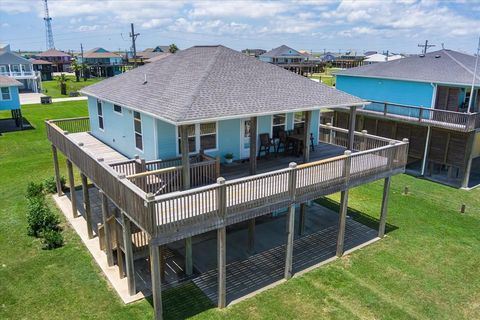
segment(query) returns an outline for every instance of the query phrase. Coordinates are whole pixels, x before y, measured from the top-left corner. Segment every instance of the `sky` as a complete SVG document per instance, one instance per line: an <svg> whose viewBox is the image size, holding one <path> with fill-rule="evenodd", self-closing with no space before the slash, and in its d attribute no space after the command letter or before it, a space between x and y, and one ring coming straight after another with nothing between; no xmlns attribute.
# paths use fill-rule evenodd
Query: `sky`
<svg viewBox="0 0 480 320"><path fill-rule="evenodd" d="M476 52L480 29L480 0L435 1L431 0L377 0L337 1L317 0L263 1L253 0L183 1L145 0L48 0L55 45L57 49L79 51L81 42L86 50L96 47L102 47L108 50L130 49L130 23L135 23L135 32L141 33L137 39L137 50L160 45L176 44L182 49L195 45L220 44L239 50L247 48L262 48L267 50L285 44L298 50L302 49L317 52L329 51L333 52L354 50L360 53L369 50L382 52L388 50L395 53L419 53L421 49L417 45L427 40L437 46L429 50L441 49L443 43L446 48L472 53ZM0 0L0 43L10 44L13 50L46 50L43 0Z"/></svg>

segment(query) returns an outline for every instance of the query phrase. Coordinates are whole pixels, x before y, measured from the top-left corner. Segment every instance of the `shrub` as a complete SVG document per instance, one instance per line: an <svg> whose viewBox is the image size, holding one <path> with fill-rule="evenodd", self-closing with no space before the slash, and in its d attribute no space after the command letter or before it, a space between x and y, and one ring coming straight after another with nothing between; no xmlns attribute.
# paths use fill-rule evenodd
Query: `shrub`
<svg viewBox="0 0 480 320"><path fill-rule="evenodd" d="M54 176L53 176L44 180L44 188L47 193L51 193L52 194L57 192L56 185L56 180ZM61 181L61 185L62 191L65 187L66 181L65 177L61 176L60 181Z"/></svg>
<svg viewBox="0 0 480 320"><path fill-rule="evenodd" d="M62 246L64 242L63 236L62 235L59 231L55 230L46 230L43 234L44 239L43 241L44 247L42 248L49 250L57 248Z"/></svg>
<svg viewBox="0 0 480 320"><path fill-rule="evenodd" d="M42 183L39 183L31 182L27 185L26 196L28 198L36 198L40 197L44 195L44 187Z"/></svg>
<svg viewBox="0 0 480 320"><path fill-rule="evenodd" d="M59 221L58 217L54 214L46 204L43 197L37 197L35 198L30 198L29 201L27 213L28 233L31 236L39 237L45 231L55 230L59 230Z"/></svg>

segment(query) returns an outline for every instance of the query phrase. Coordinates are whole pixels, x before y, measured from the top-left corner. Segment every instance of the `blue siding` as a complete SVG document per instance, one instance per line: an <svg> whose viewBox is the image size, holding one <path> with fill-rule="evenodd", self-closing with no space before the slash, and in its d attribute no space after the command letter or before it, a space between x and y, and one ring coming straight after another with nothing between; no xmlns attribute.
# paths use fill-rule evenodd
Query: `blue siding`
<svg viewBox="0 0 480 320"><path fill-rule="evenodd" d="M364 99L389 102L394 103L426 107L430 109L432 102L433 86L429 83L373 78L356 77L339 75L336 78L336 88ZM370 106L366 108L376 108L380 106Z"/></svg>
<svg viewBox="0 0 480 320"><path fill-rule="evenodd" d="M177 144L176 133L176 127L173 125L157 119L156 122L157 130L158 152L158 159L171 159L177 157L177 147L176 142Z"/></svg>
<svg viewBox="0 0 480 320"><path fill-rule="evenodd" d="M218 143L218 150L214 152L205 152L209 155L214 156L219 156L223 162L224 159L224 155L231 152L234 156L235 161L236 160L240 159L240 129L241 119L232 119L230 120L218 121L217 125Z"/></svg>
<svg viewBox="0 0 480 320"><path fill-rule="evenodd" d="M0 97L0 110L5 110L20 109L20 104L18 87L14 86L10 87L9 86L10 92L10 100L2 100L1 94Z"/></svg>
<svg viewBox="0 0 480 320"><path fill-rule="evenodd" d="M143 152L135 148L133 111L122 107L122 115L113 111L113 105L107 102L103 102L104 131L100 129L99 126L96 99L92 97L88 97L88 105L91 128L91 133L100 140L107 144L127 157L132 158L136 155L143 157L148 160L156 159L154 124L154 119L144 114L141 115L143 136Z"/></svg>

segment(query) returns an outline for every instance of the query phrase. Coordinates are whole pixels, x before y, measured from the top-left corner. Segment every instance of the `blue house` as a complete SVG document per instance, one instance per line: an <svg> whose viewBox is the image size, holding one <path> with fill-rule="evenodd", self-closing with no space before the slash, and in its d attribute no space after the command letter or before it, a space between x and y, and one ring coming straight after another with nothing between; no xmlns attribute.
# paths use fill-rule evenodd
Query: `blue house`
<svg viewBox="0 0 480 320"><path fill-rule="evenodd" d="M259 58L262 61L274 64L285 64L300 63L306 61L307 57L298 51L289 47L285 45L280 46L260 55Z"/></svg>
<svg viewBox="0 0 480 320"><path fill-rule="evenodd" d="M477 71L472 92L472 82L474 78L476 57L447 49L378 64L373 64L336 72L336 88L373 102L358 112L362 117L358 123L358 129L366 129L373 133L390 137L401 134L410 138L410 168L412 172L440 182L455 186L472 187L480 183L480 124L479 107L480 67ZM336 119L345 125L348 120L339 113Z"/></svg>
<svg viewBox="0 0 480 320"><path fill-rule="evenodd" d="M14 120L17 127L22 127L23 123L22 121L21 108L19 96L19 87L23 87L23 84L17 80L11 77L0 75L0 110L11 110L11 115Z"/></svg>
<svg viewBox="0 0 480 320"><path fill-rule="evenodd" d="M79 63L83 63L87 65L90 69L90 73L95 76L102 77L111 77L116 75L122 73L123 61L123 57L115 53L108 51L103 48L95 48L88 51L81 56L78 57Z"/></svg>

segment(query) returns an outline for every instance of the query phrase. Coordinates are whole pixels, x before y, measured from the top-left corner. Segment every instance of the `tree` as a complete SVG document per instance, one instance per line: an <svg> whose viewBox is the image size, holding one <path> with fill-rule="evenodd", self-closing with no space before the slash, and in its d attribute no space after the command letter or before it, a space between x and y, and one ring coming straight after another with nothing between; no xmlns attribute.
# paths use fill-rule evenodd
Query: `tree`
<svg viewBox="0 0 480 320"><path fill-rule="evenodd" d="M57 79L58 83L60 84L61 94L63 95L67 95L67 84L66 84L69 79L62 73Z"/></svg>
<svg viewBox="0 0 480 320"><path fill-rule="evenodd" d="M75 74L76 80L76 82L79 82L80 80L80 76L82 68L82 65L80 64L75 60L73 60L71 64L71 67Z"/></svg>
<svg viewBox="0 0 480 320"><path fill-rule="evenodd" d="M170 45L169 48L169 52L173 54L177 51L179 50L177 46L176 47L176 43L175 45L174 43Z"/></svg>

